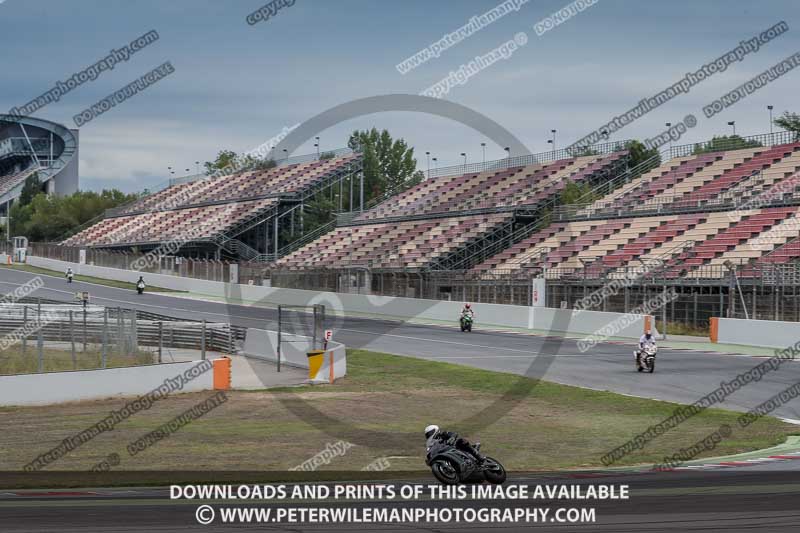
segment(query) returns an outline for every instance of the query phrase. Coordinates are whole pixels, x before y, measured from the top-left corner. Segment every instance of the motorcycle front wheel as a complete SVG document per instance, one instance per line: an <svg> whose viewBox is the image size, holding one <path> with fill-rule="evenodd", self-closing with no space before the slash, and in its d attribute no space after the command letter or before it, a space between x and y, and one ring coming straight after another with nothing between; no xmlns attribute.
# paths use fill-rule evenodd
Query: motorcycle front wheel
<svg viewBox="0 0 800 533"><path fill-rule="evenodd" d="M432 472L437 479L439 481L444 484L451 485L458 484L461 480L458 472L454 465L449 461L445 459L436 459L431 465Z"/></svg>
<svg viewBox="0 0 800 533"><path fill-rule="evenodd" d="M484 464L484 477L489 483L496 484L501 484L505 482L507 478L507 474L503 465L493 458L487 457L486 456Z"/></svg>
<svg viewBox="0 0 800 533"><path fill-rule="evenodd" d="M655 361L654 359L650 361L648 365L648 372L650 373L654 373Z"/></svg>

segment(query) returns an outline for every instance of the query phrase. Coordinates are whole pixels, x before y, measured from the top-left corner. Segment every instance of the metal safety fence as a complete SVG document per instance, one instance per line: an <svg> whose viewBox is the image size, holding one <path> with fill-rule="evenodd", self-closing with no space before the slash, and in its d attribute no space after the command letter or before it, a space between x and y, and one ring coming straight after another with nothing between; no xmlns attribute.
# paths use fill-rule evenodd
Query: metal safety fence
<svg viewBox="0 0 800 533"><path fill-rule="evenodd" d="M188 320L131 309L69 304L47 300L24 298L16 303L0 305L0 374L11 374L71 370L82 370L143 365L186 360L205 359L209 351L235 355L243 343L246 333L245 328L222 323Z"/></svg>

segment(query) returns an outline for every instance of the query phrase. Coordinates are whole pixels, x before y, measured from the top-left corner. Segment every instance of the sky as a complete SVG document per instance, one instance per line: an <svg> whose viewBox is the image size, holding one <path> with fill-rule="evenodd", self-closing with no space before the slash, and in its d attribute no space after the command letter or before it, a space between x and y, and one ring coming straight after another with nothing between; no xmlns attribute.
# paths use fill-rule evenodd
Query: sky
<svg viewBox="0 0 800 533"><path fill-rule="evenodd" d="M269 18L250 25L246 17L269 3L261 0L0 0L0 113L22 105L153 29L160 38L32 115L76 128L73 117L167 61L175 71L80 127L80 169L82 190L116 188L129 192L155 187L170 178L169 166L180 175L196 173L196 162L212 161L219 150L248 151L292 127L338 105L361 98L390 94L419 94L475 58L486 54L524 32L528 41L504 58L482 68L441 97L479 112L512 132L532 153L548 151L552 128L557 130L556 145L563 148L637 104L782 20L790 30L613 134L612 140L651 138L691 113L698 121L676 144L692 143L732 132L726 122L735 121L738 135L769 133L768 105L773 105L775 117L784 111L800 112L800 68L795 69L712 117L704 117L703 106L800 50L800 3L796 0L582 0L584 9L541 34L535 30L544 19L572 3L565 0L516 0L518 9L494 21L404 75L395 65L498 5L500 0L275 0ZM426 150L438 159L438 166L463 163L462 151L470 163L483 160L481 142L486 142L486 160L503 158L503 148L478 132L449 119L418 112L387 111L349 119L318 133L322 151L346 146L350 131L376 126L413 145L420 169L426 169ZM295 155L315 152L313 137L295 151Z"/></svg>

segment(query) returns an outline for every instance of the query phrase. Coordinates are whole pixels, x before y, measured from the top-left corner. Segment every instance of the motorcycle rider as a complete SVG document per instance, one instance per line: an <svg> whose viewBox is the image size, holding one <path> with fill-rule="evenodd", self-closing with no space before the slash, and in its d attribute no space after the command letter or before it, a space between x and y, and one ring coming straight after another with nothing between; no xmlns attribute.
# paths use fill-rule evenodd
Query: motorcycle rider
<svg viewBox="0 0 800 533"><path fill-rule="evenodd" d="M142 276L141 275L136 284L137 289L141 289L143 291L145 287L145 283Z"/></svg>
<svg viewBox="0 0 800 533"><path fill-rule="evenodd" d="M463 317L468 315L474 322L474 311L471 307L471 303L465 303L464 307L462 308L460 318L464 318Z"/></svg>
<svg viewBox="0 0 800 533"><path fill-rule="evenodd" d="M472 456L479 464L483 463L485 459L483 455L476 449L465 439L461 437L455 432L441 431L438 425L427 425L424 432L426 439L426 450L428 450L438 441L448 443L452 443L457 449L465 452Z"/></svg>
<svg viewBox="0 0 800 533"><path fill-rule="evenodd" d="M74 275L74 274L71 268L68 268L65 274L66 279L71 283L73 279Z"/></svg>
<svg viewBox="0 0 800 533"><path fill-rule="evenodd" d="M639 348L634 352L637 368L642 368L641 361L641 357L644 347L648 345L656 346L656 342L655 338L652 334L651 330L647 329L640 339L639 344Z"/></svg>

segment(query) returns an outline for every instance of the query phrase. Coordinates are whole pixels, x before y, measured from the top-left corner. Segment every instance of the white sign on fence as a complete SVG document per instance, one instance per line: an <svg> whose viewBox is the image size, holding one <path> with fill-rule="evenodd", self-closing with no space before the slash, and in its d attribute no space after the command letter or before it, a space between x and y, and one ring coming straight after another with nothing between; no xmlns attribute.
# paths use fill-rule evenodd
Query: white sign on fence
<svg viewBox="0 0 800 533"><path fill-rule="evenodd" d="M333 332L332 330L328 329L324 331L324 340L326 341L330 341L332 340Z"/></svg>

